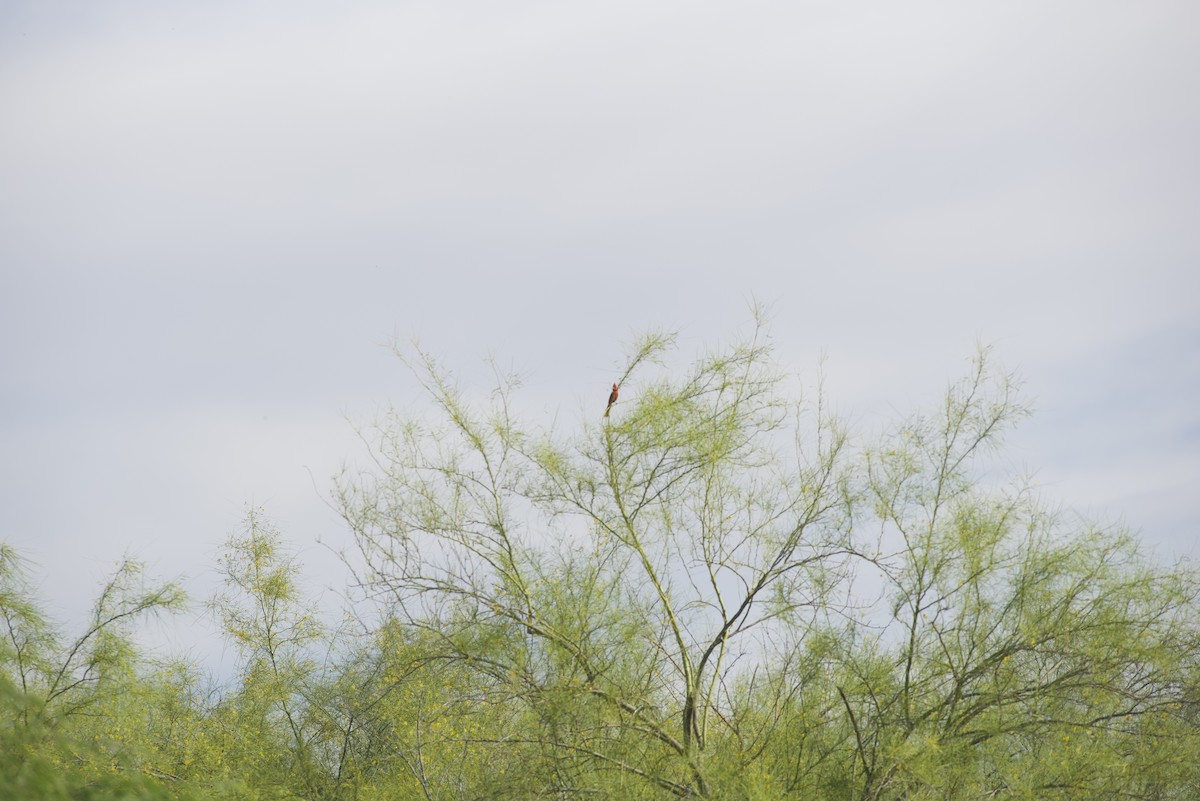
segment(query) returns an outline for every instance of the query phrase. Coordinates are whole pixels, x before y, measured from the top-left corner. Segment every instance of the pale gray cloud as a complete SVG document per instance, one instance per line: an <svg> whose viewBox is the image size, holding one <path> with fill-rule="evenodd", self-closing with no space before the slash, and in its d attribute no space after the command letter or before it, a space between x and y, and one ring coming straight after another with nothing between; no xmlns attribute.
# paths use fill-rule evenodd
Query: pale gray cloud
<svg viewBox="0 0 1200 801"><path fill-rule="evenodd" d="M745 326L750 298L772 303L780 357L810 377L821 352L839 404L866 426L936 396L981 339L1024 373L1041 413L1014 440L1014 460L1034 469L1049 493L1099 516L1123 517L1166 553L1195 552L1197 533L1200 247L1200 12L1193 2L1050 2L1003 3L369 3L63 4L10 2L0 6L0 342L1 534L47 567L47 590L68 610L78 607L99 568L130 547L166 571L200 572L247 502L263 502L298 542L339 537L338 522L312 491L305 464L321 485L356 443L341 415L362 419L388 399L411 400L414 387L380 343L415 333L470 375L488 351L526 371L531 411L568 417L603 393L632 331L655 326L680 329L686 350ZM308 555L332 579L320 549Z"/></svg>

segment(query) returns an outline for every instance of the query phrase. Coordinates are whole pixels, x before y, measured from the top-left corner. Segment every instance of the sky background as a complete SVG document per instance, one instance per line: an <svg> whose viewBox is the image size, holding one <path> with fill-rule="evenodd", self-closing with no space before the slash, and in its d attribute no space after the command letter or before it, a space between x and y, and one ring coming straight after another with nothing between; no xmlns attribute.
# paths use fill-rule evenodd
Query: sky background
<svg viewBox="0 0 1200 801"><path fill-rule="evenodd" d="M1200 553L1200 6L1194 0L955 2L258 2L0 2L0 537L29 557L50 610L65 621L80 620L105 573L127 552L164 577L183 575L198 601L213 591L212 563L250 504L261 505L299 551L317 591L341 575L328 549L348 541L344 525L325 504L332 474L358 451L354 430L388 403L415 404L416 387L387 345L416 335L469 383L483 382L487 354L525 374L524 407L533 419L577 420L598 413L634 334L653 327L678 331L684 355L744 332L752 299L769 304L779 361L811 380L821 356L835 405L864 431L936 399L983 341L1022 378L1037 413L1010 441L1007 458L1065 507L1132 527L1163 558ZM200 611L167 638L206 657Z"/></svg>

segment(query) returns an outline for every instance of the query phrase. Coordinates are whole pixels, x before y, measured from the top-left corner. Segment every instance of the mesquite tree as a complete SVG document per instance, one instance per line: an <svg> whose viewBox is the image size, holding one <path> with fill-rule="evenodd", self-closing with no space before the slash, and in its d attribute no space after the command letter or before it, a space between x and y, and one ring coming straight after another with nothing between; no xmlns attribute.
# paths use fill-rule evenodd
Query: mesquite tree
<svg viewBox="0 0 1200 801"><path fill-rule="evenodd" d="M565 434L524 425L516 413L518 381L501 375L486 400L474 399L427 354L410 361L433 404L428 415L392 414L367 435L375 469L339 480L339 501L362 553L364 588L383 598L399 625L418 632L426 664L453 666L478 719L506 724L443 730L485 762L520 751L525 766L506 792L620 797L795 796L855 799L1122 795L1151 798L1195 785L1195 758L1196 594L1192 573L1149 564L1120 532L1066 525L1021 484L1005 486L980 472L981 460L1027 412L1009 378L992 370L986 351L933 414L904 419L891 432L853 442L817 392L794 400L761 335L699 359L686 372L659 369L671 338L649 335L634 348L620 381L621 404Z"/></svg>
<svg viewBox="0 0 1200 801"><path fill-rule="evenodd" d="M683 797L710 793L710 737L737 716L734 678L753 669L780 629L803 626L837 583L849 552L847 464L844 433L816 396L807 405L787 398L762 337L699 360L683 378L644 375L672 340L652 335L637 345L619 384L628 388L617 414L583 425L575 436L526 429L513 414L514 379L502 379L484 409L469 402L451 376L423 354L414 365L437 409L436 419L388 418L373 441L378 473L340 482L340 500L370 569L371 587L388 593L407 622L436 635L441 658L466 663L528 710L538 726L511 734L508 742L534 741L570 764L581 787L615 771Z"/></svg>
<svg viewBox="0 0 1200 801"><path fill-rule="evenodd" d="M607 418L594 395L584 418L566 432L520 421L518 382L501 374L491 395L474 396L426 355L412 361L432 403L414 415L392 414L367 435L376 464L338 481L338 499L361 553L352 560L364 597L338 625L300 592L299 563L279 532L255 511L218 560L226 590L209 605L240 659L235 673L213 683L196 666L138 656L133 624L183 603L177 586L145 584L137 563L128 560L104 586L81 635L66 638L39 608L32 583L9 547L0 550L0 795L17 798L310 798L317 799L718 798L889 801L1046 798L1170 800L1200 798L1200 614L1196 571L1147 559L1123 531L1052 512L1020 479L1009 484L988 456L1026 412L1013 385L985 354L933 411L854 438L828 413L820 391L794 398L796 384L776 369L761 333L680 369L667 369L671 338L651 335L634 347Z"/></svg>

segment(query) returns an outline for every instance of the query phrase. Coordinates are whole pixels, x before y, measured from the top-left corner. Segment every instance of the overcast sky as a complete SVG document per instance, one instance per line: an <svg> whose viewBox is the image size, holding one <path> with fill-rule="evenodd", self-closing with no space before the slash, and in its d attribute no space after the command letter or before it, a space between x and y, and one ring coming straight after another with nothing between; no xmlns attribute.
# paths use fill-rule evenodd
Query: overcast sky
<svg viewBox="0 0 1200 801"><path fill-rule="evenodd" d="M357 452L350 420L365 421L384 404L415 399L413 383L385 345L414 335L471 381L489 352L527 375L526 411L572 419L600 408L633 333L652 327L679 330L685 354L744 330L752 297L770 304L780 360L810 378L822 353L836 404L866 430L933 398L964 370L979 340L1024 377L1038 414L1013 439L1008 456L1063 505L1131 526L1161 555L1200 554L1200 5L1194 1L736 2L60 2L0 0L0 537L31 558L50 607L66 620L81 616L104 573L127 551L166 577L185 573L197 598L211 591L210 565L249 504L262 504L300 550L314 577L337 574L317 540L343 543L346 531L321 499L339 462Z"/></svg>

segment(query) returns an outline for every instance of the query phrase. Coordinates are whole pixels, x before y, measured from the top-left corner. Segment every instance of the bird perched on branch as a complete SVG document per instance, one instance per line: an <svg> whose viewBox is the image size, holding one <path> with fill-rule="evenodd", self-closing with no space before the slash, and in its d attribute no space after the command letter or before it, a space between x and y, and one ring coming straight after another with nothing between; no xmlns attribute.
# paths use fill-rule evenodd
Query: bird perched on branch
<svg viewBox="0 0 1200 801"><path fill-rule="evenodd" d="M603 416L607 418L613 406L617 401L619 393L619 388L617 383L613 383L611 392L608 399L606 409Z"/></svg>

